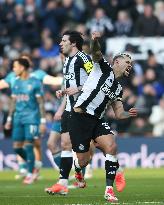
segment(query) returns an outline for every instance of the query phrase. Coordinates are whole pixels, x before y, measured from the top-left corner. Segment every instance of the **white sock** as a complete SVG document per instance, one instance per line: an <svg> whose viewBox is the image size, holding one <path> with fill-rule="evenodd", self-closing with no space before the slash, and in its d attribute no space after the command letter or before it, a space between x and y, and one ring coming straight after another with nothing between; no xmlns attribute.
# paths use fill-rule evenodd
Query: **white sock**
<svg viewBox="0 0 164 205"><path fill-rule="evenodd" d="M118 161L116 155L114 155L106 154L106 158L105 156L106 160L113 162L117 162Z"/></svg>
<svg viewBox="0 0 164 205"><path fill-rule="evenodd" d="M68 179L59 179L58 183L62 185L67 187L68 185Z"/></svg>

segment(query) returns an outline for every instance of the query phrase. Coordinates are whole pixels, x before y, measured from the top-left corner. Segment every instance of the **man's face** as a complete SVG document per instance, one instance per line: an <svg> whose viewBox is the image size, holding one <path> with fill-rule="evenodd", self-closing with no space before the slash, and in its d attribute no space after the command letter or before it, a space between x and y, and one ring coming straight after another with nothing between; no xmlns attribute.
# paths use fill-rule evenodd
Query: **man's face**
<svg viewBox="0 0 164 205"><path fill-rule="evenodd" d="M72 50L73 46L74 45L70 42L69 37L68 35L64 35L62 38L62 39L59 45L60 45L61 51L65 56L68 56Z"/></svg>
<svg viewBox="0 0 164 205"><path fill-rule="evenodd" d="M19 64L19 62L18 61L14 61L13 68L13 70L16 75L16 76L20 76L24 70L23 66Z"/></svg>
<svg viewBox="0 0 164 205"><path fill-rule="evenodd" d="M130 58L131 57L125 56L123 58L119 58L118 61L119 66L121 74L127 76L129 76L129 74L132 68L132 62Z"/></svg>

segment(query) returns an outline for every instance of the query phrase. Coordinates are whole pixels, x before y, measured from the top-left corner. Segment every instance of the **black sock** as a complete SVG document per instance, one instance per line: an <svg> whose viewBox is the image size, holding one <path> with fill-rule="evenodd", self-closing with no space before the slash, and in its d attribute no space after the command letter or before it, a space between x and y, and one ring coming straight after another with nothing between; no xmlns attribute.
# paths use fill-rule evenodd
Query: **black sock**
<svg viewBox="0 0 164 205"><path fill-rule="evenodd" d="M73 161L73 157L61 157L60 166L60 179L68 179L72 166Z"/></svg>
<svg viewBox="0 0 164 205"><path fill-rule="evenodd" d="M113 161L106 160L105 163L106 177L106 186L113 186L114 181L117 169L119 168L119 164L117 160L117 162L111 162Z"/></svg>

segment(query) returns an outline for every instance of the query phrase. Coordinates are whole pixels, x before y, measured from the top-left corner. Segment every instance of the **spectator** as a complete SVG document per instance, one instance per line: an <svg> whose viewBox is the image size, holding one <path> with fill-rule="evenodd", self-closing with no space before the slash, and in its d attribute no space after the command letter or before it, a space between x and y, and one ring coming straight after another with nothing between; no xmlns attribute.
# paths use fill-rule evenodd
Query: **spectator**
<svg viewBox="0 0 164 205"><path fill-rule="evenodd" d="M162 1L156 1L154 7L155 5L155 9L154 13L155 15L158 19L160 24L159 33L160 36L164 36L164 2Z"/></svg>
<svg viewBox="0 0 164 205"><path fill-rule="evenodd" d="M134 136L142 137L143 136L152 136L152 127L148 122L146 117L145 119L143 118L139 117L137 118L132 121L130 126L127 131L129 135Z"/></svg>
<svg viewBox="0 0 164 205"><path fill-rule="evenodd" d="M53 42L53 39L49 37L50 38L44 38L42 43L43 43L41 47L39 49L40 53L40 57L43 58L52 58L58 56L59 56L59 46Z"/></svg>
<svg viewBox="0 0 164 205"><path fill-rule="evenodd" d="M21 37L22 36L17 36L19 37L15 37L12 41L10 45L6 45L4 48L4 54L11 60L16 59L14 58L18 58L21 53L29 53L30 48L27 46L28 45L24 43Z"/></svg>
<svg viewBox="0 0 164 205"><path fill-rule="evenodd" d="M151 5L150 4L146 4L144 8L144 14L139 16L139 17L136 23L136 34L140 36L158 36L159 34L159 22L156 16L153 15L153 9Z"/></svg>
<svg viewBox="0 0 164 205"><path fill-rule="evenodd" d="M139 96L136 102L136 107L140 108L140 114L142 114L142 116L149 117L149 114L150 116L152 106L156 105L158 100L157 99L157 94L155 89L151 84L147 83L148 84L143 85L143 90L142 95Z"/></svg>
<svg viewBox="0 0 164 205"><path fill-rule="evenodd" d="M132 32L132 21L129 16L127 12L122 10L123 11L119 11L118 13L117 22L116 20L115 25L116 35L119 36L131 36Z"/></svg>
<svg viewBox="0 0 164 205"><path fill-rule="evenodd" d="M143 15L144 11L144 5L145 7L144 0L135 0L135 5L131 7L130 12L132 19L134 23L135 24L139 16Z"/></svg>
<svg viewBox="0 0 164 205"><path fill-rule="evenodd" d="M144 63L143 68L145 72L147 68L151 68L155 71L156 75L156 80L157 78L159 82L163 83L164 75L164 67L160 64L158 63L155 55L150 49L148 52L148 58L146 62Z"/></svg>
<svg viewBox="0 0 164 205"><path fill-rule="evenodd" d="M109 18L105 15L105 11L103 9L99 8L97 8L94 13L94 17L87 21L87 22L86 26L90 34L91 33L95 31L98 31L104 35L107 36L112 36L114 29L114 27L110 19L111 18Z"/></svg>
<svg viewBox="0 0 164 205"><path fill-rule="evenodd" d="M111 21L111 19L110 19L105 15L105 11L103 9L99 8L97 8L94 13L94 17L87 21L86 26L88 30L89 33L91 33L95 31L97 31L101 33L101 39L100 44L101 42L102 53L105 54L106 50L106 38L113 35L114 29L114 27Z"/></svg>
<svg viewBox="0 0 164 205"><path fill-rule="evenodd" d="M115 22L117 18L117 14L119 10L119 4L118 0L113 0L109 1L106 1L101 5L102 7L105 11L108 17L112 19L112 22Z"/></svg>

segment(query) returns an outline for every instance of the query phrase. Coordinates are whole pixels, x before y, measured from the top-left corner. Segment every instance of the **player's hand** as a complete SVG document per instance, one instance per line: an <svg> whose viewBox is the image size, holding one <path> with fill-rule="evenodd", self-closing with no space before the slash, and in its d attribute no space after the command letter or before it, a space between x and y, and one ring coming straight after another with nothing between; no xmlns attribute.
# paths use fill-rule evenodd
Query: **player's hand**
<svg viewBox="0 0 164 205"><path fill-rule="evenodd" d="M135 108L131 108L128 112L131 118L132 117L136 117L138 113L138 110Z"/></svg>
<svg viewBox="0 0 164 205"><path fill-rule="evenodd" d="M59 111L56 112L54 116L54 120L58 121L61 120L61 115L62 117L63 112L59 110Z"/></svg>
<svg viewBox="0 0 164 205"><path fill-rule="evenodd" d="M11 122L6 122L4 126L4 127L6 130L10 130L12 126Z"/></svg>
<svg viewBox="0 0 164 205"><path fill-rule="evenodd" d="M92 40L95 40L101 37L101 36L100 32L94 31L96 32L94 32L91 34Z"/></svg>
<svg viewBox="0 0 164 205"><path fill-rule="evenodd" d="M41 134L45 134L46 130L46 124L45 123L41 123L39 129Z"/></svg>
<svg viewBox="0 0 164 205"><path fill-rule="evenodd" d="M75 88L71 87L69 89L68 87L65 91L66 94L70 96L75 94L79 92L79 90L76 86Z"/></svg>
<svg viewBox="0 0 164 205"><path fill-rule="evenodd" d="M57 90L56 93L56 97L59 99L64 96L65 93L61 90Z"/></svg>

